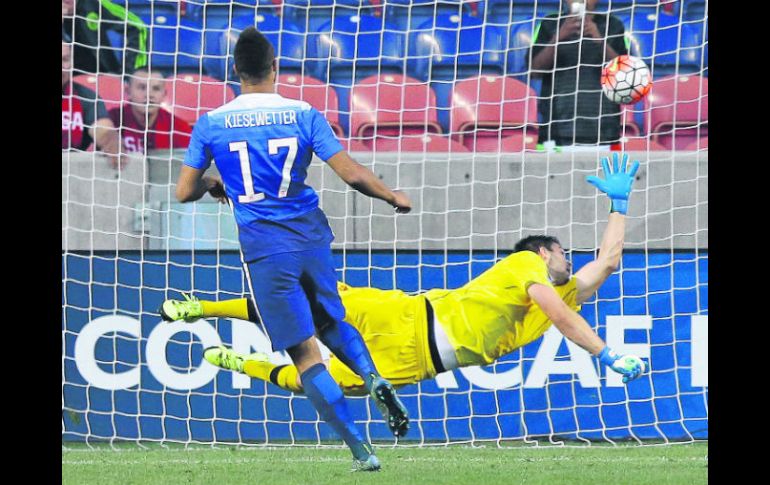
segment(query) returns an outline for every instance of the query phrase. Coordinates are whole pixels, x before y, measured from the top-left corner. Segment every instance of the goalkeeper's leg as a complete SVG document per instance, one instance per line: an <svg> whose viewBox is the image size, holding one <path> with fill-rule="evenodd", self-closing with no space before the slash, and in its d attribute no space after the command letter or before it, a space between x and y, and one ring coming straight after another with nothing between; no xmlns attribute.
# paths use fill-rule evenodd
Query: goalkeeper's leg
<svg viewBox="0 0 770 485"><path fill-rule="evenodd" d="M240 354L228 347L221 345L220 346L210 347L204 350L204 357L206 361L222 369L235 371L263 381L270 382L285 390L299 394L304 393L297 368L291 364L277 364L271 361L267 354L258 352L247 355ZM353 396L367 395L368 393L361 378L352 371L334 356L329 360L323 362L331 375L346 395ZM394 376L394 387L398 388L410 384L418 383L416 379ZM384 376L388 378L390 368L386 367Z"/></svg>
<svg viewBox="0 0 770 485"><path fill-rule="evenodd" d="M233 318L260 323L254 303L249 299L244 298L215 301L206 301L184 295L185 301L169 299L163 302L159 310L161 317L166 321L176 321L181 320L192 321L202 318Z"/></svg>
<svg viewBox="0 0 770 485"><path fill-rule="evenodd" d="M298 371L294 365L280 365L269 361L269 355L259 352L248 355L240 354L228 347L221 345L214 347L210 347L204 350L204 359L213 365L223 369L235 371L263 381L270 382L286 390L297 393L304 393L303 389L300 383Z"/></svg>

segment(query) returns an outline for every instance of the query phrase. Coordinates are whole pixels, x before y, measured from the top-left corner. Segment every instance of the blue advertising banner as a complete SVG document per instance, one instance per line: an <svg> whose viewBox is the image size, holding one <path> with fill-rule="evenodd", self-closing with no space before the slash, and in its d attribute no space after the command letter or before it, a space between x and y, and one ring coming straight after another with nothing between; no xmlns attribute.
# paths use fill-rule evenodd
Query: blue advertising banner
<svg viewBox="0 0 770 485"><path fill-rule="evenodd" d="M181 298L180 292L192 292L202 299L239 298L247 292L238 253L178 252L67 253L63 258L63 440L155 440L277 443L334 439L329 427L319 421L308 401L264 382L214 368L202 361L202 348L222 342L242 352L269 351L268 342L254 323L214 318L192 324L162 322L156 311L165 298ZM581 314L616 351L638 354L651 364L651 372L627 385L552 328L541 338L489 367L460 369L399 391L414 418L408 440L448 442L557 436L564 439L615 440L631 439L680 440L708 439L708 254L704 252L631 252L624 254L621 272L614 273L593 299L584 304ZM439 287L459 287L494 264L491 252L413 253L348 253L336 255L340 279L352 285L418 291ZM374 439L393 439L378 413L366 398L351 398L352 413ZM572 254L575 271L594 257L590 254Z"/></svg>

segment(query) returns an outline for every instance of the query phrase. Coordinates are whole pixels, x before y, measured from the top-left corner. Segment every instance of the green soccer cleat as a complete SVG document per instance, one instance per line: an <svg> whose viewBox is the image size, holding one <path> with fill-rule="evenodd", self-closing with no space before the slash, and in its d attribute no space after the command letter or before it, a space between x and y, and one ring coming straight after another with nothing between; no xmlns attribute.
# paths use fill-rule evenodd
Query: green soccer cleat
<svg viewBox="0 0 770 485"><path fill-rule="evenodd" d="M183 320L189 323L197 320L203 316L202 306L200 302L196 297L183 294L185 301L175 300L165 300L162 304L159 310L160 315L164 321L170 322Z"/></svg>
<svg viewBox="0 0 770 485"><path fill-rule="evenodd" d="M385 419L392 433L397 437L402 437L407 434L409 427L409 419L407 410L399 398L390 382L380 377L375 377L373 381L370 394L375 404Z"/></svg>
<svg viewBox="0 0 770 485"><path fill-rule="evenodd" d="M244 358L228 347L221 345L219 346L209 347L204 350L204 359L211 364L226 370L236 371L242 374L243 370Z"/></svg>
<svg viewBox="0 0 770 485"><path fill-rule="evenodd" d="M364 471L369 472L380 471L381 467L380 463L377 457L373 453L365 460L358 460L354 459L353 466L351 471L356 472Z"/></svg>
<svg viewBox="0 0 770 485"><path fill-rule="evenodd" d="M205 360L211 364L226 370L236 371L243 374L243 365L247 361L269 362L269 358L267 354L257 352L244 356L223 345L205 348L203 356Z"/></svg>

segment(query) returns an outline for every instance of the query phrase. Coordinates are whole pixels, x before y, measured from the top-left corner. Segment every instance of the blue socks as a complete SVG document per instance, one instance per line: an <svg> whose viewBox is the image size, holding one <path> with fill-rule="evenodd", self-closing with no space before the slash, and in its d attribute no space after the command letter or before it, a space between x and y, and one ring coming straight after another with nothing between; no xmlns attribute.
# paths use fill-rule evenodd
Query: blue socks
<svg viewBox="0 0 770 485"><path fill-rule="evenodd" d="M339 320L326 326L318 332L319 339L347 366L363 379L366 389L370 391L373 378L380 376L360 333L353 327L345 321Z"/></svg>
<svg viewBox="0 0 770 485"><path fill-rule="evenodd" d="M342 438L349 447L355 459L360 460L366 460L372 453L372 448L361 436L349 412L346 401L341 390L321 362L306 370L300 377L305 393L323 420L329 424Z"/></svg>

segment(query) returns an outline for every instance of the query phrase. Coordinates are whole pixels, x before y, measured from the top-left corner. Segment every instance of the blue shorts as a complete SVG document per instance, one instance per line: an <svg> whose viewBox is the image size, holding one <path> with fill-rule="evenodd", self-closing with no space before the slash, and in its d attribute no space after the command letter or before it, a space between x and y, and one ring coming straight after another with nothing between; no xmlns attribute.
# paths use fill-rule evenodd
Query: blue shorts
<svg viewBox="0 0 770 485"><path fill-rule="evenodd" d="M316 333L316 328L322 328L329 324L335 324L344 318L345 312L337 288L337 281L331 249L328 247L270 255L246 264L252 294L257 310L270 339L274 351L282 351L305 341Z"/></svg>

